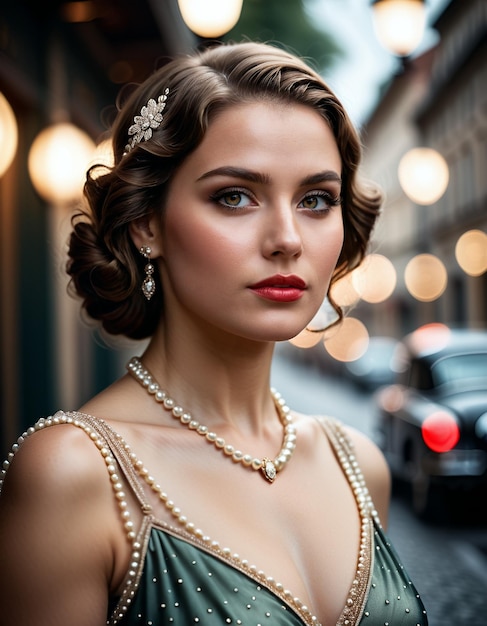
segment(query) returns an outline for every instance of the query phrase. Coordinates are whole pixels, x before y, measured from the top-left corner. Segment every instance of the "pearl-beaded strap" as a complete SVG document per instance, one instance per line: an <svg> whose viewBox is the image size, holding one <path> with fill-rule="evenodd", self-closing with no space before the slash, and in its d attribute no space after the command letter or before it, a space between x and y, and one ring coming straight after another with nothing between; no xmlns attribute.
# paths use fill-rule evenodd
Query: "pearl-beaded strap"
<svg viewBox="0 0 487 626"><path fill-rule="evenodd" d="M380 526L380 522L365 482L365 479L356 459L352 442L344 430L343 425L339 422L330 418L318 418L332 445L338 460L353 491L360 515L361 523L360 543L356 574L347 598L346 605L338 621L336 626L352 626L359 623L367 601L367 593L372 580L374 554L372 548L374 540L374 522Z"/></svg>
<svg viewBox="0 0 487 626"><path fill-rule="evenodd" d="M125 447L117 444L117 434L104 421L89 415L75 412L69 413L58 411L52 416L39 419L34 425L23 432L14 445L3 464L0 474L0 495L6 474L15 455L28 436L48 427L60 424L70 424L83 430L95 444L104 459L114 493L119 509L127 538L131 545L131 553L130 566L125 578L123 591L117 603L107 624L117 624L123 618L129 607L137 589L142 572L149 535L150 525L153 520L150 514L152 510L145 497L144 491L125 453ZM119 471L122 471L140 504L141 511L144 515L138 532L136 532L127 503L126 495Z"/></svg>
<svg viewBox="0 0 487 626"><path fill-rule="evenodd" d="M104 459L114 493L120 510L128 540L133 543L136 536L127 501L119 473L119 467L115 458L112 454L110 447L106 440L94 426L99 421L87 416L67 413L59 411L52 416L40 419L31 427L26 430L17 440L4 462L0 476L0 494L2 489L6 473L14 456L27 437L50 426L61 424L70 424L82 429L96 445ZM136 484L131 484L139 496L143 493Z"/></svg>

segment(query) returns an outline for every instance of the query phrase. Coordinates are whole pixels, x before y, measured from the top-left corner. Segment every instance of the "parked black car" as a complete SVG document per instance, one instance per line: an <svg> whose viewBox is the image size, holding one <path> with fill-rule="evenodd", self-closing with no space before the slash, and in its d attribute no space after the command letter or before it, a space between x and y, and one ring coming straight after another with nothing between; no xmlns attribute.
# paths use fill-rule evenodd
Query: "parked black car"
<svg viewBox="0 0 487 626"><path fill-rule="evenodd" d="M458 499L454 495L482 494L484 503L487 496L487 331L449 329L441 324L431 324L420 328L406 337L401 343L398 383L383 388L376 394L378 442L388 461L395 482L410 484L413 508L418 515L426 519L438 519L448 503Z"/></svg>

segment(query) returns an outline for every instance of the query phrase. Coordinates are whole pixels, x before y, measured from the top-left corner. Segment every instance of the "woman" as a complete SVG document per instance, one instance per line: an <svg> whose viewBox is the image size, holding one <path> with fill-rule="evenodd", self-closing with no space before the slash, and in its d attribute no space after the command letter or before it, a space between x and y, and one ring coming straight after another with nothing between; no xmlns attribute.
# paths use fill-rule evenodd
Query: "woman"
<svg viewBox="0 0 487 626"><path fill-rule="evenodd" d="M341 104L316 73L295 56L263 43L223 45L169 62L139 87L122 107L113 127L114 168L90 171L84 188L90 211L76 218L70 241L68 272L86 312L111 334L150 339L141 357L129 361L127 374L74 413L58 412L29 431L10 457L1 500L0 556L6 579L0 588L3 624L93 626L108 624L282 624L427 624L423 606L381 530L387 519L390 479L382 454L367 437L330 419L296 414L269 387L274 343L292 338L312 320L334 281L357 266L363 258L381 201L380 194L357 179L361 145Z"/></svg>

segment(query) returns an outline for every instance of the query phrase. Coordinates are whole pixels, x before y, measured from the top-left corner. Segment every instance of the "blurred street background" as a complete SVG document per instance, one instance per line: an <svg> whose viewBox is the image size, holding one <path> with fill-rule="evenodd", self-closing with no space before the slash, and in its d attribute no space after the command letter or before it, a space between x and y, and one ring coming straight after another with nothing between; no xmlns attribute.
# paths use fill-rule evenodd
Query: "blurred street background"
<svg viewBox="0 0 487 626"><path fill-rule="evenodd" d="M348 313L341 325L323 333L306 331L277 347L272 380L294 410L333 415L368 434L381 445L388 439L379 427L381 410L390 424L417 422L416 443L426 451L420 417L405 419L408 397L426 389L431 363L411 359L411 372L421 365L422 377L409 376L404 403L394 408L378 392L397 383L392 355L405 338L422 329L450 329L470 333L487 331L487 5L485 0L191 0L20 0L2 3L0 11L0 358L0 456L4 457L17 436L40 417L78 406L123 373L126 361L144 348L140 344L109 339L81 319L78 303L68 296L64 269L70 218L80 201L84 174L89 163L111 163L108 131L117 96L125 85L143 80L170 57L220 41L252 39L274 43L305 57L330 84L349 112L364 145L363 175L380 184L386 199L368 257L350 276L335 283L331 296ZM487 626L487 523L484 511L487 493L485 485L475 498L455 508L455 515L431 522L421 518L406 489L394 489L389 532L428 607L431 626ZM469 362L476 381L461 382L462 399L432 389L423 406L432 401L460 434L458 449L434 450L439 465L449 459L475 478L487 473L487 354L479 344ZM333 312L326 301L310 327L315 331L333 320ZM423 464L403 445L404 465ZM416 489L429 490L430 483L417 481ZM466 361L450 371L466 373Z"/></svg>

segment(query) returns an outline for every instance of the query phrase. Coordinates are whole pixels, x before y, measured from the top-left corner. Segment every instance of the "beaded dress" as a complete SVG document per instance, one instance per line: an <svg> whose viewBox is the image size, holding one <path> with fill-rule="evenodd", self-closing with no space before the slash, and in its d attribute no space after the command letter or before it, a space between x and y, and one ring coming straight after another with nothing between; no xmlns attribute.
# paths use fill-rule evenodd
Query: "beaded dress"
<svg viewBox="0 0 487 626"><path fill-rule="evenodd" d="M116 498L122 487L115 477L122 471L136 498L143 514L142 525L136 531L124 512L123 521L132 545L132 559L121 596L112 600L106 625L140 626L221 626L228 624L247 626L323 626L307 607L275 580L202 534L189 523L171 525L155 517L146 497L144 485L151 484L144 467L120 436L104 421L82 413L58 411L54 416L40 420L20 437L4 465L0 482L0 490L11 459L25 438L38 430L58 424L71 424L84 430L98 448L105 460ZM357 558L357 569L345 606L336 626L428 626L424 605L381 526L354 456L352 445L339 421L329 418L318 418L354 494L362 524L360 549Z"/></svg>

